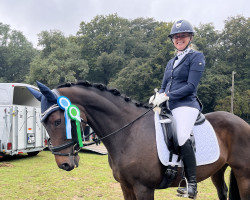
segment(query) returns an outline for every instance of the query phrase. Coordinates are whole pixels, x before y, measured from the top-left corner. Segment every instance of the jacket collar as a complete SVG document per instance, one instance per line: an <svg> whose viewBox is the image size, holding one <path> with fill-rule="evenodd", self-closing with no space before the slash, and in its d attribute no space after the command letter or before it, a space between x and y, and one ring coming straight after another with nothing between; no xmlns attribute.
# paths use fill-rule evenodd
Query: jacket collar
<svg viewBox="0 0 250 200"><path fill-rule="evenodd" d="M191 49L189 48L186 49L186 50L179 52L178 52L176 56L179 58L177 59L181 59L183 57L187 54L188 54Z"/></svg>
<svg viewBox="0 0 250 200"><path fill-rule="evenodd" d="M174 69L175 69L184 62L187 57L191 54L195 52L193 51L195 50L191 49L189 51L182 59ZM172 66L173 68L174 62L175 60L177 55L172 59L171 67Z"/></svg>

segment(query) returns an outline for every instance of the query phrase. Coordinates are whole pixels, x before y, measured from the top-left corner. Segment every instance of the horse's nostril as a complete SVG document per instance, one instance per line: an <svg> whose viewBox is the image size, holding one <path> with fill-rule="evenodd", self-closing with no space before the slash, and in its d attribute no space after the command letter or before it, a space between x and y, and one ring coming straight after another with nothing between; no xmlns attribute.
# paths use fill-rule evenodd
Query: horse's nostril
<svg viewBox="0 0 250 200"><path fill-rule="evenodd" d="M74 167L75 166L71 167L68 163L64 163L62 164L61 164L60 168L67 171L71 171Z"/></svg>

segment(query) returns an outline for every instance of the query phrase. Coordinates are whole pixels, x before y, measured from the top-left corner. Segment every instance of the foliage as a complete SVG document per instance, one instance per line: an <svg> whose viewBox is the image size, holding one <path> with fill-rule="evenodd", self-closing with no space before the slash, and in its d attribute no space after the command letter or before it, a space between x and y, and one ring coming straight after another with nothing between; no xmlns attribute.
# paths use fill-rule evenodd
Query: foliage
<svg viewBox="0 0 250 200"><path fill-rule="evenodd" d="M98 82L102 82L107 85L110 81L111 78L116 76L117 73L121 70L123 66L125 61L123 57L123 56L118 55L115 51L109 54L108 54L105 52L104 52L98 57L97 58L96 62L96 66L94 74L97 75L99 75L98 77L96 76L95 79L98 80L100 81Z"/></svg>
<svg viewBox="0 0 250 200"><path fill-rule="evenodd" d="M120 17L116 14L106 15L98 15L89 22L81 22L79 29L75 36L65 37L61 31L44 31L39 34L40 51L35 50L32 46L20 32L13 30L7 25L0 23L0 78L1 82L24 81L33 84L38 80L52 87L64 82L86 79L92 82L101 82L111 87L115 87L136 100L143 102L147 102L154 89L160 87L166 63L174 56L176 52L168 35L173 24L172 22L158 22L151 18L139 18L131 20ZM232 78L232 71L235 71L235 89L234 110L236 114L245 119L249 119L249 98L248 94L250 89L250 38L250 19L242 16L236 16L227 18L222 31L217 31L212 23L202 24L195 28L194 46L205 55L206 61L205 71L198 89L198 95L204 106L203 112L205 113L220 109L230 111L230 101Z"/></svg>
<svg viewBox="0 0 250 200"><path fill-rule="evenodd" d="M34 49L33 48L31 43L27 41L27 40L23 34L19 31L13 30L11 30L9 25L6 25L0 22L0 80L3 82L21 82L23 81L25 76L29 73L29 65L33 58L36 54L36 50Z"/></svg>
<svg viewBox="0 0 250 200"><path fill-rule="evenodd" d="M216 31L212 23L208 23L210 24L202 24L197 28L195 28L196 34L195 32L194 42L198 49L203 52L206 57L206 68L209 68L213 66L216 60L218 52L218 46L219 48L218 42L219 36L220 38L218 31Z"/></svg>
<svg viewBox="0 0 250 200"><path fill-rule="evenodd" d="M142 102L146 102L147 100L147 95L145 95L145 92L150 95L151 91L151 85L152 83L148 80L150 80L153 73L152 74L152 69L149 63L145 62L145 60L140 58L136 58L131 60L129 64L119 72L118 77L118 78L113 80L109 85L121 88L122 91L128 95L132 96L134 99L138 99L142 101Z"/></svg>
<svg viewBox="0 0 250 200"><path fill-rule="evenodd" d="M233 110L234 108L234 114L241 116L248 121L249 121L250 113L250 90L247 90L241 95L238 93L235 94L234 99L234 105ZM227 96L223 98L218 100L216 105L215 110L224 110L230 112L231 104L231 96Z"/></svg>
<svg viewBox="0 0 250 200"><path fill-rule="evenodd" d="M60 83L69 82L74 82L78 80L84 79L87 75L88 71L88 65L86 61L81 58L81 50L79 46L75 43L70 41L68 38L64 37L62 33L57 31L53 31L49 32L45 31L40 34L39 44L44 46L44 48L39 55L34 58L30 66L30 75L27 79L28 82L33 84L37 80L42 82L50 87L54 87Z"/></svg>
<svg viewBox="0 0 250 200"><path fill-rule="evenodd" d="M246 104L245 109L242 108L243 102L249 102L249 98L246 94L250 88L250 52L249 38L250 32L250 19L242 16L229 17L225 22L225 26L221 33L213 31L212 25L208 23L207 28L213 37L206 37L204 40L204 32L202 38L205 43L201 47L200 40L196 39L198 48L204 49L206 60L206 70L199 89L198 93L204 103L205 107L204 111L209 112L216 110L223 110L230 111L231 106L230 103L232 71L236 71L235 78L235 92L236 90L234 105L234 113L247 120L249 115L249 104ZM201 30L205 30L203 25L196 30L200 34ZM205 40L209 43L206 44ZM208 48L211 46L212 44L212 48Z"/></svg>
<svg viewBox="0 0 250 200"><path fill-rule="evenodd" d="M146 19L140 18L129 21L114 14L115 15L101 16L97 16L89 23L82 22L80 25L80 29L77 34L77 42L81 47L82 53L82 57L88 61L90 69L87 79L94 82L101 82L108 84L112 78L121 78L117 74L135 58L142 58L147 59L148 57L152 57L152 53L154 50L152 40L154 36L155 27L157 27L159 23L150 18Z"/></svg>

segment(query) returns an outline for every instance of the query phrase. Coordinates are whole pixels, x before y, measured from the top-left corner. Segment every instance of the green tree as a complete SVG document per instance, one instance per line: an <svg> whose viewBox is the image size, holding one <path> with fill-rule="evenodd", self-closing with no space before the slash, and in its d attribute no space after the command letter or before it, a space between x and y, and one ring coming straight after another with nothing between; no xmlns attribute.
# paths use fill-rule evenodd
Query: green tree
<svg viewBox="0 0 250 200"><path fill-rule="evenodd" d="M151 81L150 83L152 73L152 69L149 63L144 60L145 59L139 58L133 58L127 66L120 71L117 77L117 79L113 79L109 84L109 86L118 88L124 93L127 95L131 96L132 98L141 102L147 102L148 100L148 95L150 95Z"/></svg>
<svg viewBox="0 0 250 200"><path fill-rule="evenodd" d="M77 34L77 40L78 44L82 47L82 55L84 59L91 61L94 63L97 57L101 55L104 51L109 54L113 52L112 51L116 49L117 45L123 40L123 36L127 34L126 28L129 23L127 19L121 18L116 15L117 14L113 14L107 16L99 15L94 18L91 22L87 23L85 22L81 22L80 29Z"/></svg>
<svg viewBox="0 0 250 200"><path fill-rule="evenodd" d="M31 64L29 77L27 79L28 82L33 84L37 80L42 82L48 85L48 86L53 87L61 83L68 82L72 82L83 79L87 76L88 70L88 65L86 61L81 58L81 50L79 46L68 38L64 37L62 33L58 31L51 31L49 32L45 31L40 34L39 45L42 45L44 48L38 56L34 58Z"/></svg>
<svg viewBox="0 0 250 200"><path fill-rule="evenodd" d="M219 36L220 36L218 31L215 30L215 28L212 23L207 23L209 24L200 24L200 26L199 27L195 27L195 35L193 43L197 46L198 50L202 51L204 54L206 58L206 68L211 68L215 63L217 56L219 44L218 43Z"/></svg>
<svg viewBox="0 0 250 200"><path fill-rule="evenodd" d="M225 62L230 68L229 73L230 75L232 71L236 71L237 73L236 85L239 84L241 85L240 87L245 90L249 88L249 84L244 84L245 83L241 84L241 80L248 80L249 83L250 71L249 64L250 66L250 37L249 39L250 31L250 19L242 16L238 16L234 17L227 18L229 19L225 21L225 27L222 33L219 41L221 45L220 49L219 60ZM248 85L248 88L244 86Z"/></svg>
<svg viewBox="0 0 250 200"><path fill-rule="evenodd" d="M82 49L82 57L88 61L90 69L89 74L87 78L92 81L108 83L110 79L116 77L118 72L126 66L127 66L131 59L138 58L146 58L152 57L155 53L155 49L152 42L155 34L155 28L160 24L151 18L148 19L138 18L131 21L123 18L119 18L115 13L114 15L103 16L101 15L96 17L89 23L82 22L76 38L77 42ZM110 73L111 67L114 71ZM118 62L120 66L116 66Z"/></svg>
<svg viewBox="0 0 250 200"><path fill-rule="evenodd" d="M214 103L215 109L223 108L225 107L220 106L226 102L222 99L231 94L230 93L232 71L236 71L235 80L235 114L236 114L245 119L249 116L249 103L248 105L249 99L248 92L250 89L250 67L249 69L250 61L250 47L249 43L250 41L249 37L250 33L250 19L242 16L237 16L228 18L225 22L225 26L223 30L219 39L219 43L220 45L217 64L219 67L215 69L217 73L224 74L228 79L230 84L224 90L220 90L223 95L219 95L216 99L218 100ZM227 96L225 91L228 91Z"/></svg>
<svg viewBox="0 0 250 200"><path fill-rule="evenodd" d="M24 81L26 76L29 72L29 65L31 61L36 54L37 53L35 49L34 49L32 45L20 31L12 30L11 30L9 25L5 25L1 23L0 24L0 75L1 81L6 82L22 82Z"/></svg>
<svg viewBox="0 0 250 200"><path fill-rule="evenodd" d="M249 121L250 113L250 90L248 90L241 94L237 93L236 92L233 104L234 102L234 114L235 114L242 117L248 121ZM231 96L226 96L225 98L221 99L219 99L216 103L215 110L222 110L230 112L231 110Z"/></svg>
<svg viewBox="0 0 250 200"><path fill-rule="evenodd" d="M38 34L38 45L42 47L44 49L40 52L42 53L41 56L46 58L47 57L54 51L55 51L59 48L65 48L67 44L67 39L63 34L61 31L57 31L55 30L53 31L42 31L42 32Z"/></svg>
<svg viewBox="0 0 250 200"><path fill-rule="evenodd" d="M155 35L153 41L154 47L156 50L156 54L154 55L153 62L154 63L158 64L163 66L163 70L164 70L167 63L174 55L175 53L175 49L171 41L168 36L171 30L173 23L161 23L160 26L156 27L155 30Z"/></svg>
<svg viewBox="0 0 250 200"><path fill-rule="evenodd" d="M153 92L153 88L160 88L165 67L168 61L175 55L176 51L171 41L168 37L173 23L171 22L158 22L151 18L139 18L131 20L119 17L116 13L108 16L98 15L89 22L81 22L79 31L75 36L65 37L61 31L45 31L39 34L39 43L43 48L39 55L34 58L30 70L30 76L28 80L33 84L35 80L39 80L51 86L54 86L61 82L73 81L77 79L87 79L93 82L100 82L116 88L135 99L146 103ZM220 109L228 110L228 98L230 97L231 77L232 71L236 71L235 80L235 114L247 119L249 115L249 103L250 67L249 44L250 24L249 19L242 16L235 17L231 17L226 20L224 29L220 32L215 29L212 23L202 24L195 28L196 33L193 42L199 51L204 53L206 60L206 66L205 71L198 89L198 95L204 105L204 113ZM7 66L9 53L9 49L5 48L0 49L0 67ZM5 35L11 34L7 26L3 26L0 30L1 37L0 42L6 46L10 40ZM0 76L0 80L4 79Z"/></svg>
<svg viewBox="0 0 250 200"><path fill-rule="evenodd" d="M97 59L96 62L96 66L94 74L95 74L95 80L102 82L107 85L109 82L111 78L116 77L117 73L123 68L125 60L124 59L124 58L114 51L110 54L108 54L105 52L100 55Z"/></svg>
<svg viewBox="0 0 250 200"><path fill-rule="evenodd" d="M230 111L230 100L228 100L231 94L230 89L231 87L232 71L236 71L235 80L235 90L237 94L243 94L249 89L250 81L249 43L250 19L240 16L227 18L229 19L225 21L225 26L221 33L216 32L211 24L202 25L195 30L199 36L195 41L198 47L204 52L206 60L206 65L205 72L198 91L198 94L204 105L204 112L209 112L220 109ZM236 114L242 117L246 117L247 115L243 113L239 107L237 102L240 102L237 96L236 107ZM248 100L246 95L241 95L241 100L247 102Z"/></svg>
<svg viewBox="0 0 250 200"><path fill-rule="evenodd" d="M210 69L205 70L204 76L203 77L201 83L198 88L198 96L200 99L204 107L203 110L204 113L210 112L214 111L215 106L217 101L222 98L223 98L229 94L230 92L229 88L230 88L231 81L231 77L223 74L225 73L221 73L219 68L224 69L224 67L215 65L215 66ZM216 71L217 73L214 72Z"/></svg>
<svg viewBox="0 0 250 200"><path fill-rule="evenodd" d="M173 23L162 23L157 27L155 29L155 34L152 41L155 53L151 56L152 60L150 61L150 65L152 69L152 73L150 79L149 79L151 84L150 91L149 95L150 95L154 92L154 88L158 88L161 87L162 80L165 69L166 66L168 61L175 55L175 49L172 43L172 42L168 36L171 30Z"/></svg>

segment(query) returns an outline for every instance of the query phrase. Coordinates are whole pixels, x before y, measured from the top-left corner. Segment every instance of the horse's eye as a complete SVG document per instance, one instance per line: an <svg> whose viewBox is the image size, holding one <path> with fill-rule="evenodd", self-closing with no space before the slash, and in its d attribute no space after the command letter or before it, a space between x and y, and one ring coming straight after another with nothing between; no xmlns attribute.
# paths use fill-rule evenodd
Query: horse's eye
<svg viewBox="0 0 250 200"><path fill-rule="evenodd" d="M61 119L59 119L55 121L55 126L59 126L61 123Z"/></svg>

